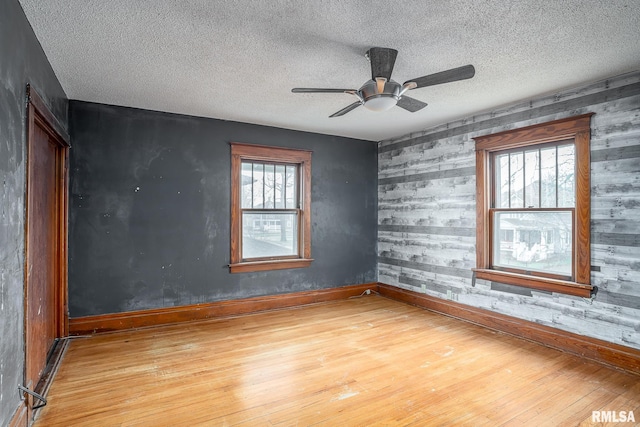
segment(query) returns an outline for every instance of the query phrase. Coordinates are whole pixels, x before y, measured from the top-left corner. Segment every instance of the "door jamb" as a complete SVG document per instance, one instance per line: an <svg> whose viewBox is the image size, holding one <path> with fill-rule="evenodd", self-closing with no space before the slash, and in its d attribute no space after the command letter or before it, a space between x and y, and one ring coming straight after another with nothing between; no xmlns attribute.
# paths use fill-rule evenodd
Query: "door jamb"
<svg viewBox="0 0 640 427"><path fill-rule="evenodd" d="M32 190L29 175L29 152L34 143L33 129L37 122L57 143L56 155L56 186L57 190L56 205L57 248L55 261L57 266L56 276L56 289L54 290L55 308L56 336L60 338L68 336L68 225L68 170L70 139L67 133L35 90L28 84L26 89L27 99L27 128L25 182L25 211L24 288L24 331L25 349L24 378L26 383L27 375L27 302L29 279L28 269L29 261L29 195ZM35 389L38 384L24 384ZM31 399L30 396L23 395L28 403ZM31 411L28 405L29 416Z"/></svg>

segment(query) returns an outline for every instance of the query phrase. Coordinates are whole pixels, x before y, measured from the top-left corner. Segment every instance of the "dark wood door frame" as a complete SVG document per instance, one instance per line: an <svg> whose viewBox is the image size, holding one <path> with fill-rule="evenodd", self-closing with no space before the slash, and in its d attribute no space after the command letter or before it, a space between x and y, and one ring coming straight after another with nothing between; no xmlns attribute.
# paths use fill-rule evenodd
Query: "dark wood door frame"
<svg viewBox="0 0 640 427"><path fill-rule="evenodd" d="M53 148L53 167L55 171L55 182L50 184L54 191L52 206L47 213L51 217L46 220L54 228L50 232L54 243L50 253L53 272L53 281L51 285L52 311L44 321L53 323L52 330L56 339L68 336L67 268L68 178L68 166L69 136L34 89L27 84L27 144L25 238L24 319L24 341L25 347L24 386L32 391L40 387L39 393L46 389L40 380L47 370L47 366L39 366L43 357L49 365L52 347L44 350L48 353L43 356L39 345L32 345L36 328L31 324L33 307L28 306L30 290L36 285L31 283L30 269L38 257L34 255L36 249L30 238L30 221L38 220L35 206L31 206L31 194L37 194L34 179L35 162L32 156L38 135L46 134L49 143ZM27 407L28 420L32 420L32 407L40 403L29 394L25 392L25 400ZM34 352L39 354L34 358Z"/></svg>

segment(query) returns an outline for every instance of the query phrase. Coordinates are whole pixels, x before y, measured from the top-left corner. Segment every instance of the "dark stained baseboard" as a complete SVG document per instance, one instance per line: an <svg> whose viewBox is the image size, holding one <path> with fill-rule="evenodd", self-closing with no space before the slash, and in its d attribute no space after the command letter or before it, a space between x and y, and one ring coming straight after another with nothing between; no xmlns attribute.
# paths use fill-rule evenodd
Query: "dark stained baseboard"
<svg viewBox="0 0 640 427"><path fill-rule="evenodd" d="M295 307L310 304L344 299L361 294L368 289L373 291L377 290L377 283L370 283L309 291L249 298L173 307L82 317L69 319L69 335L86 335L176 323L225 317L255 313L270 310Z"/></svg>
<svg viewBox="0 0 640 427"><path fill-rule="evenodd" d="M594 338L588 337L483 309L470 306L395 287L387 284L379 283L377 289L381 296L442 314L531 341L594 361L640 375L640 350Z"/></svg>
<svg viewBox="0 0 640 427"><path fill-rule="evenodd" d="M27 407L25 402L21 402L11 419L9 420L8 427L27 427L28 423L27 416L28 418L27 411Z"/></svg>
<svg viewBox="0 0 640 427"><path fill-rule="evenodd" d="M380 283L363 284L301 292L191 305L75 318L69 319L69 335L85 335L192 321L227 317L285 308L290 308L310 304L344 299L361 294L368 289L377 292L384 297L419 307L531 341L594 361L640 375L640 350L558 329L494 312Z"/></svg>

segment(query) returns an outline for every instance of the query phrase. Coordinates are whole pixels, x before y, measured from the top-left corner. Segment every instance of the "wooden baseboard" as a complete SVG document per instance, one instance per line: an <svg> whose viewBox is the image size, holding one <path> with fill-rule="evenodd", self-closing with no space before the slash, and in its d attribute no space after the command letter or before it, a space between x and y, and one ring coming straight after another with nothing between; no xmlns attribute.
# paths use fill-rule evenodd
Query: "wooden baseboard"
<svg viewBox="0 0 640 427"><path fill-rule="evenodd" d="M69 335L85 335L192 321L227 317L343 299L362 294L367 289L378 292L381 296L392 299L525 339L588 359L640 375L640 350L597 339L584 336L487 310L410 291L382 283L370 283L365 284L285 294L148 310L74 318L69 319Z"/></svg>
<svg viewBox="0 0 640 427"><path fill-rule="evenodd" d="M577 355L587 359L611 366L636 374L640 374L640 350L593 338L584 336L479 308L466 305L399 288L394 286L379 283L377 290L382 296L482 326L532 341L556 349Z"/></svg>
<svg viewBox="0 0 640 427"><path fill-rule="evenodd" d="M28 414L27 407L25 402L21 402L11 419L9 420L8 427L28 427L28 418L27 420Z"/></svg>
<svg viewBox="0 0 640 427"><path fill-rule="evenodd" d="M69 335L84 335L162 325L183 322L241 315L277 309L295 307L315 303L344 299L362 294L366 289L377 290L377 283L369 283L342 287L242 299L174 307L82 317L69 319Z"/></svg>

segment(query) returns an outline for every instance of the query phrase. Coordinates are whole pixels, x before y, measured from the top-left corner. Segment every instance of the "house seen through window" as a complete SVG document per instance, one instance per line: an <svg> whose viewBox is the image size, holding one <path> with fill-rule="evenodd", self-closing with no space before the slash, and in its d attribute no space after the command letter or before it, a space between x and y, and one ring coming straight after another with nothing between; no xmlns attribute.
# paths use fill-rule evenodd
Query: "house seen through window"
<svg viewBox="0 0 640 427"><path fill-rule="evenodd" d="M572 140L567 143L549 144L504 152L493 153L493 176L492 182L494 199L491 204L492 229L494 233L492 249L492 266L497 269L510 269L531 272L547 273L571 280L573 268L572 250L573 234L573 220L575 204L575 147Z"/></svg>

